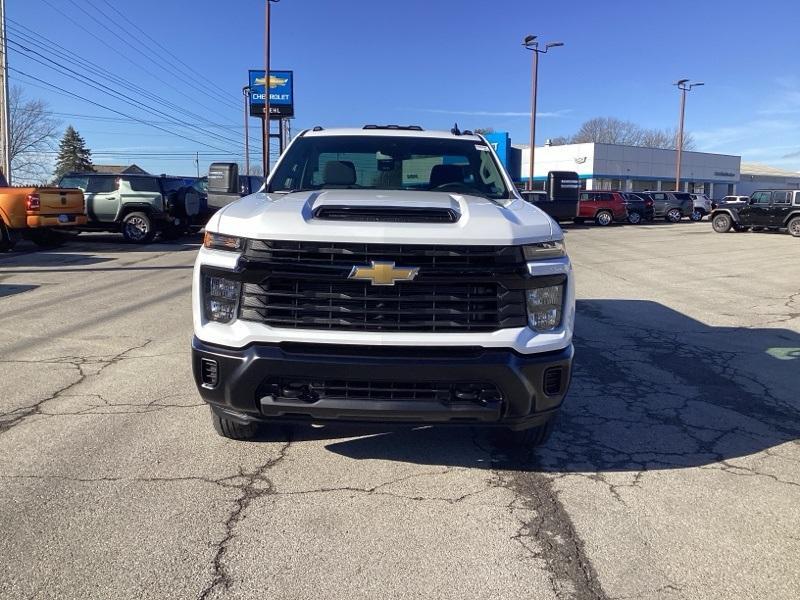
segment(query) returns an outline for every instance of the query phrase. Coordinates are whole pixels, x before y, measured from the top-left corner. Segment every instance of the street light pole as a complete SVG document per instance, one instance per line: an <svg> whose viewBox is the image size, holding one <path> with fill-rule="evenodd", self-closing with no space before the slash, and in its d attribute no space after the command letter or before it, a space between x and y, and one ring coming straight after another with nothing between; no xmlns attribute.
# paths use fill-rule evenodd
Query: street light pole
<svg viewBox="0 0 800 600"><path fill-rule="evenodd" d="M691 83L689 79L682 79L673 84L678 87L681 92L680 109L679 124L676 148L677 152L676 159L676 168L675 191L681 191L681 172L682 154L684 142L684 129L685 113L686 93L694 87L702 86L705 83L701 82Z"/></svg>
<svg viewBox="0 0 800 600"><path fill-rule="evenodd" d="M249 149L249 106L250 86L244 86L242 91L244 100L244 139L245 161L245 175L250 175Z"/></svg>
<svg viewBox="0 0 800 600"><path fill-rule="evenodd" d="M534 174L535 138L538 88L538 58L540 53L547 53L550 48L563 46L563 42L557 42L547 43L543 49L539 49L539 44L537 40L537 36L529 35L523 39L523 46L527 49L533 52L532 63L532 71L531 75L532 83L531 109L530 130L530 147L528 181L526 189L530 191L533 190Z"/></svg>

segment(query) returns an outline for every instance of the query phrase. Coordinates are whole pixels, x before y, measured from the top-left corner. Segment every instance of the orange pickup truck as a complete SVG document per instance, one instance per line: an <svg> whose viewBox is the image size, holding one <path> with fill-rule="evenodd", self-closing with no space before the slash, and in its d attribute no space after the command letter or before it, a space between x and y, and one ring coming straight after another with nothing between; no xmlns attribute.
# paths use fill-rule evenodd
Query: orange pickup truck
<svg viewBox="0 0 800 600"><path fill-rule="evenodd" d="M46 187L11 187L3 186L4 181L0 174L0 252L12 249L20 238L26 238L41 246L55 246L63 240L62 230L78 227L86 224L86 217L84 213L84 199L82 191L78 189L66 189Z"/></svg>

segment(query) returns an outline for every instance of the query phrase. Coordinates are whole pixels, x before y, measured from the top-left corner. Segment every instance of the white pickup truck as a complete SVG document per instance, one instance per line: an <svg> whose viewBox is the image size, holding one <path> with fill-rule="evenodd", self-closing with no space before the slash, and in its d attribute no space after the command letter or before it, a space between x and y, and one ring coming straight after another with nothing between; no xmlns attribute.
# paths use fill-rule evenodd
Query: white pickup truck
<svg viewBox="0 0 800 600"><path fill-rule="evenodd" d="M201 397L210 404L214 426L221 435L235 439L251 439L261 423L342 421L502 427L508 442L533 446L545 442L571 381L575 298L573 274L560 227L544 213L522 199L485 138L466 132L423 131L420 127L367 126L362 129L314 129L299 133L281 157L263 190L226 206L211 218L193 273L193 372Z"/></svg>

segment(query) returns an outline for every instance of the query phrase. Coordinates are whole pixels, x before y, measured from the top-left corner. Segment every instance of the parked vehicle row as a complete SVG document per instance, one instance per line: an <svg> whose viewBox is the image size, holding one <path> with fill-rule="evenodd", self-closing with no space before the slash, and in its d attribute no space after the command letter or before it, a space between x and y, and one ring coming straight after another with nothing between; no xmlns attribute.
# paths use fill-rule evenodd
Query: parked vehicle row
<svg viewBox="0 0 800 600"><path fill-rule="evenodd" d="M732 230L737 232L785 229L795 237L800 237L800 190L761 190L753 193L748 199L746 203L738 200L727 203L723 202L714 209L711 216L712 228L719 233L725 233Z"/></svg>

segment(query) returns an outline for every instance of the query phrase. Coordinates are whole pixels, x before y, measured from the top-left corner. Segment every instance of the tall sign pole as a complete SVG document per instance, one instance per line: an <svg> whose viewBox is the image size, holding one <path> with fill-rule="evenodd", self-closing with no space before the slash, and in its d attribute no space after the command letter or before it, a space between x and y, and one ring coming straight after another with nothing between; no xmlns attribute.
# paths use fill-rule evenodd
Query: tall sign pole
<svg viewBox="0 0 800 600"><path fill-rule="evenodd" d="M250 87L246 85L243 89L244 105L244 140L245 162L245 175L250 175L249 147L249 114L248 116L249 105Z"/></svg>
<svg viewBox="0 0 800 600"><path fill-rule="evenodd" d="M0 154L2 154L2 160L0 166L8 184L11 185L12 181L10 147L10 125L8 83L7 50L5 8L5 0L0 0L0 52Z"/></svg>
<svg viewBox="0 0 800 600"><path fill-rule="evenodd" d="M270 8L272 0L265 0L265 37L264 56L265 60L264 109L264 121L262 129L263 141L262 139L263 151L263 177L266 179L269 173L270 157L270 57Z"/></svg>

